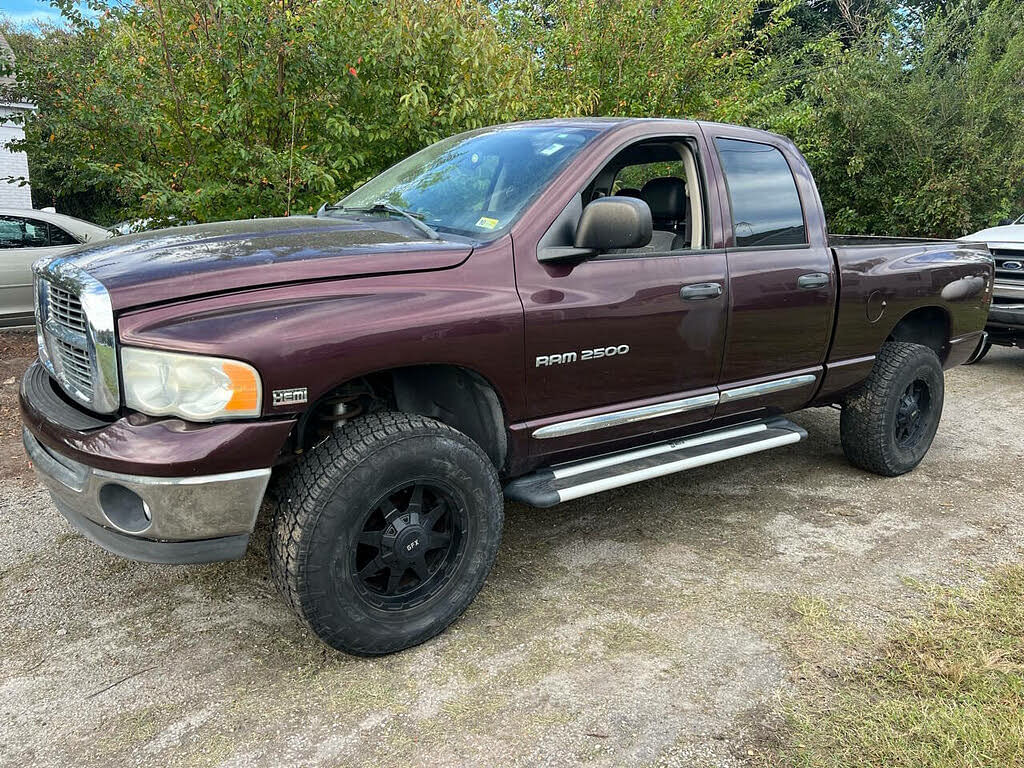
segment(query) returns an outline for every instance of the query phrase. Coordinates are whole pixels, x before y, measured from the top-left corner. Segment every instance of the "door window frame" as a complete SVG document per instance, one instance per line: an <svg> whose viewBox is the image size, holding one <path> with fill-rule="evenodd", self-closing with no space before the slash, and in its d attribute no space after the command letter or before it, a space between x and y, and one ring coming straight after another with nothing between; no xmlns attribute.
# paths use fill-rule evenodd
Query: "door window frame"
<svg viewBox="0 0 1024 768"><path fill-rule="evenodd" d="M67 230L47 220L28 216L9 214L0 215L0 220L29 225L43 229L46 233L46 242L41 245L25 245L23 239L21 245L9 245L0 247L0 250L15 250L26 249L26 250L57 247L68 247L82 243L83 241ZM54 245L52 233L53 229L63 233L73 242Z"/></svg>
<svg viewBox="0 0 1024 768"><path fill-rule="evenodd" d="M706 244L711 241L710 193L707 175L707 166L700 150L700 138L694 133L673 132L664 134L646 135L628 140L618 145L586 180L570 198L539 239L538 243L542 243L551 231L560 224L565 211L579 201L582 216L582 196L596 181L615 158L634 145L649 143L684 144L691 154L696 171L702 214L702 242ZM663 251L653 251L631 254L602 253L588 260L590 262L633 260L652 258L683 257L692 254L725 252L725 248L711 248L703 246L697 250L693 248ZM678 161L685 164L685 160L681 156Z"/></svg>
<svg viewBox="0 0 1024 768"><path fill-rule="evenodd" d="M723 168L714 144L717 138L733 139L763 144L774 148L781 153L786 160L794 177L802 207L809 245L769 246L758 246L758 250L777 250L784 247L793 250L805 248L829 248L827 224L822 208L820 196L813 177L804 157L793 143L785 137L734 125L700 123L701 129L708 148L705 158L712 170L712 177L708 180L715 188L719 201L721 246L730 251L737 251L733 234L732 214ZM748 248L740 245L739 249Z"/></svg>

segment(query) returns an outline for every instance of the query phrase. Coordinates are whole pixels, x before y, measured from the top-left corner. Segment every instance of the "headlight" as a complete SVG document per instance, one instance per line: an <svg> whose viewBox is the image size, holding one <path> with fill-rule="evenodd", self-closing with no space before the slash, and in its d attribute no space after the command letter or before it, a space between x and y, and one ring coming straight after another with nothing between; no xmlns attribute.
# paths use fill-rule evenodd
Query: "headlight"
<svg viewBox="0 0 1024 768"><path fill-rule="evenodd" d="M248 364L229 359L128 347L122 347L121 354L125 399L128 407L153 416L174 415L193 421L207 421L258 416L261 409L261 382L258 372Z"/></svg>

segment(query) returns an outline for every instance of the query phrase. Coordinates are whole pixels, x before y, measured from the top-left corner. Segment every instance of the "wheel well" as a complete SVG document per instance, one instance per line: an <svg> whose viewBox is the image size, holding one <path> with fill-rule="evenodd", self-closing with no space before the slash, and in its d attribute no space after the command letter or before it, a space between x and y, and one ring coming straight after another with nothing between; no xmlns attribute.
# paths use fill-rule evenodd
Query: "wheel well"
<svg viewBox="0 0 1024 768"><path fill-rule="evenodd" d="M893 329L886 341L900 341L920 344L929 347L934 351L941 361L944 361L948 352L948 344L950 336L950 322L948 313L940 307L924 307L913 311L901 319Z"/></svg>
<svg viewBox="0 0 1024 768"><path fill-rule="evenodd" d="M333 389L309 408L300 418L296 437L297 449L307 449L335 425L364 412L379 410L391 410L428 416L463 432L480 446L499 470L503 467L507 453L507 435L503 408L496 391L485 378L473 371L459 366L437 364L406 367L378 372L346 382Z"/></svg>

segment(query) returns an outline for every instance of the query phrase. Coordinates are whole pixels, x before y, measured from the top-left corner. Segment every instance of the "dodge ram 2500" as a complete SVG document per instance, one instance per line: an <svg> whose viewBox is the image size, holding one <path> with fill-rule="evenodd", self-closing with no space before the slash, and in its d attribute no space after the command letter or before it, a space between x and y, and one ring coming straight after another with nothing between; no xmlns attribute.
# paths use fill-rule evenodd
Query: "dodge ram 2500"
<svg viewBox="0 0 1024 768"><path fill-rule="evenodd" d="M483 584L500 544L504 497L540 508L643 480L800 441L806 433L784 415L811 406L840 405L841 445L853 465L890 477L914 469L931 445L943 406L943 369L961 364L979 349L992 295L993 262L984 244L830 237L811 172L795 146L784 137L735 126L671 120L578 119L521 123L476 130L441 141L402 161L315 216L225 222L137 234L89 245L35 267L39 359L24 376L20 399L26 449L59 510L87 536L117 555L158 562L197 563L242 557L264 501L272 508L270 567L285 600L325 643L355 654L383 654L414 645L440 632L464 611Z"/></svg>

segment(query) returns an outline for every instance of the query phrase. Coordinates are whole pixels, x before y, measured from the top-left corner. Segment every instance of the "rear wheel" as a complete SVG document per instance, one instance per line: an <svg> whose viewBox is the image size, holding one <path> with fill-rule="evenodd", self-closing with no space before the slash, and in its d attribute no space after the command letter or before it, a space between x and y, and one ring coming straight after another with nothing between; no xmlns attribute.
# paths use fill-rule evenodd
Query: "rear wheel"
<svg viewBox="0 0 1024 768"><path fill-rule="evenodd" d="M465 435L430 418L386 411L358 418L334 433L293 467L279 491L271 544L271 569L278 587L295 611L324 642L342 651L363 655L386 654L418 644L440 633L468 607L488 575L500 542L504 505L495 469L481 449Z"/></svg>
<svg viewBox="0 0 1024 768"><path fill-rule="evenodd" d="M844 403L840 422L842 447L849 461L857 466L883 476L895 476L908 472L918 465L929 449L941 418L944 395L944 381L941 365L934 351L921 345L902 342L892 342L884 344L867 379Z"/></svg>

